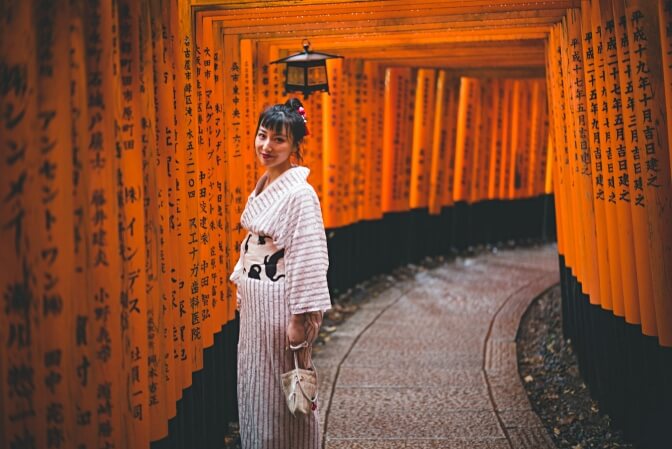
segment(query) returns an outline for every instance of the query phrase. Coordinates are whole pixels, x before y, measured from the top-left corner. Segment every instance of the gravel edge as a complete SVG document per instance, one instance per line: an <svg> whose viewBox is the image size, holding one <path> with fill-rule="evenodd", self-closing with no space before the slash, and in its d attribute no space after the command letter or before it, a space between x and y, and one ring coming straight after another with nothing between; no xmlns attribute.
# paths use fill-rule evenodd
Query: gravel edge
<svg viewBox="0 0 672 449"><path fill-rule="evenodd" d="M577 359L572 349L570 341L565 339L562 332L562 322L560 286L557 285L532 302L521 321L517 338L517 354L519 374L533 409L537 413L557 447L561 449L584 449L589 448L610 449L614 448L627 449L637 448L624 439L621 431L611 428L611 419L607 414L601 413L599 404L590 397L589 390L579 374Z"/></svg>

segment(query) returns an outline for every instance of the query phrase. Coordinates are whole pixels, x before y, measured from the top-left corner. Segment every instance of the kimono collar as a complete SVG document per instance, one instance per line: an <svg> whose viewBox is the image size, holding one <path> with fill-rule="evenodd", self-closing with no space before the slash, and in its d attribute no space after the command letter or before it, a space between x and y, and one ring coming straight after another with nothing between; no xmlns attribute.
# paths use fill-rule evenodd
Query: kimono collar
<svg viewBox="0 0 672 449"><path fill-rule="evenodd" d="M241 223L248 229L250 228L244 225L248 224L267 209L270 205L278 203L282 198L291 192L297 187L306 184L310 171L307 167L299 166L294 166L283 173L267 186L260 194L256 194L258 186L262 183L266 175L262 176L248 199L247 205L241 217Z"/></svg>
<svg viewBox="0 0 672 449"><path fill-rule="evenodd" d="M305 183L310 172L310 171L307 167L299 166L293 166L284 172L273 181L259 194L256 193L261 185L264 183L269 173L264 174L259 180L251 196L251 198L261 197L268 193L270 197L275 192L286 192L293 187Z"/></svg>

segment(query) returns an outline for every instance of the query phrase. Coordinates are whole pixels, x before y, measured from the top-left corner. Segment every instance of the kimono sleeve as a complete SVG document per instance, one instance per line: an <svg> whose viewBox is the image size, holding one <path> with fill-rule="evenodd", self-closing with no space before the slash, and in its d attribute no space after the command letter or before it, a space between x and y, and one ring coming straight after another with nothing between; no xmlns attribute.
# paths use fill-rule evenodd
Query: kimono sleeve
<svg viewBox="0 0 672 449"><path fill-rule="evenodd" d="M243 251L244 243L241 243L240 250L240 255L238 260L231 275L228 279L236 285L236 309L239 310L240 308L241 300L239 283L240 279L244 276L243 271Z"/></svg>
<svg viewBox="0 0 672 449"><path fill-rule="evenodd" d="M244 242L241 242L239 253L239 258L235 265L234 269L229 278L229 280L237 284L240 278L243 277L243 262L244 246Z"/></svg>
<svg viewBox="0 0 672 449"><path fill-rule="evenodd" d="M283 228L285 255L285 288L291 314L297 314L330 309L331 303L327 281L327 271L329 263L326 238L319 201L311 186L294 191L286 211L287 219Z"/></svg>

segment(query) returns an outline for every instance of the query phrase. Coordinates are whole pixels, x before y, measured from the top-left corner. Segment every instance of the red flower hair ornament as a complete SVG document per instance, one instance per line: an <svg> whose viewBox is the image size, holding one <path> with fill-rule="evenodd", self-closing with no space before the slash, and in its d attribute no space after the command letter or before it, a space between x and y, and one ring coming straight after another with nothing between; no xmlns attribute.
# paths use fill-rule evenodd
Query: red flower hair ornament
<svg viewBox="0 0 672 449"><path fill-rule="evenodd" d="M301 106L299 106L297 110L298 114L301 115L304 121L304 124L306 124L306 131L305 135L307 136L309 135L309 131L308 131L306 115L305 109Z"/></svg>

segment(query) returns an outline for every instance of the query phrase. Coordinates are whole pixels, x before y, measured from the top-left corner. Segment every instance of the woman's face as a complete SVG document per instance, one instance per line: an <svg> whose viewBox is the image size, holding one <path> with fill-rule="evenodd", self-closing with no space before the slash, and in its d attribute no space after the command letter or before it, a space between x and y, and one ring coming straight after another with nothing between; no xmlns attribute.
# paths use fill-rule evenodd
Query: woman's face
<svg viewBox="0 0 672 449"><path fill-rule="evenodd" d="M289 159L294 147L286 130L280 133L265 128L260 125L255 140L255 148L257 156L262 166L269 168L283 169L292 166Z"/></svg>

